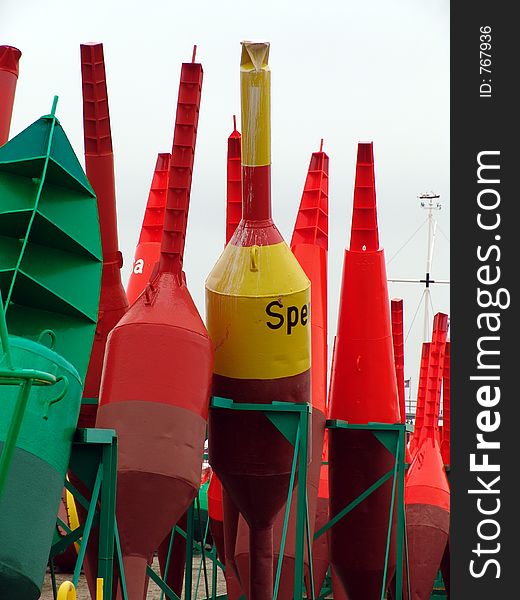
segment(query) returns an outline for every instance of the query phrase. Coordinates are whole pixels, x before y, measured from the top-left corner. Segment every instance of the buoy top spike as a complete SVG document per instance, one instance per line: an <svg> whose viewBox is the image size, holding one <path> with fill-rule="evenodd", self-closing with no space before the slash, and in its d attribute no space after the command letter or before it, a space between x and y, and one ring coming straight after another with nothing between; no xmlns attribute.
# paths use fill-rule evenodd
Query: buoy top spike
<svg viewBox="0 0 520 600"><path fill-rule="evenodd" d="M194 45L193 47L192 58L191 62L194 63L195 63L197 47L197 45Z"/></svg>
<svg viewBox="0 0 520 600"><path fill-rule="evenodd" d="M320 143L320 147L319 151L320 153L323 152L323 144L324 140L325 139L321 138Z"/></svg>
<svg viewBox="0 0 520 600"><path fill-rule="evenodd" d="M373 142L360 142L358 146L354 194L350 246L350 251L377 251L379 246L375 183Z"/></svg>
<svg viewBox="0 0 520 600"><path fill-rule="evenodd" d="M237 130L236 127L236 115L233 115L233 127L234 129L232 130L236 131Z"/></svg>
<svg viewBox="0 0 520 600"><path fill-rule="evenodd" d="M269 70L268 63L270 42L257 42L243 41L242 43L241 70L254 71Z"/></svg>
<svg viewBox="0 0 520 600"><path fill-rule="evenodd" d="M19 60L22 54L20 50L12 46L6 45L0 45L0 71L5 71L9 72L18 77L19 73Z"/></svg>

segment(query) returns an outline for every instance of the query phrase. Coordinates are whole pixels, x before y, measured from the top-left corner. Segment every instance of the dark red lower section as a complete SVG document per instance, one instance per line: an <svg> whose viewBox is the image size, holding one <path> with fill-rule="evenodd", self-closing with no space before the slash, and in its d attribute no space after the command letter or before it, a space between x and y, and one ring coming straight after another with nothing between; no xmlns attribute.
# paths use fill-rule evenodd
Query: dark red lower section
<svg viewBox="0 0 520 600"><path fill-rule="evenodd" d="M391 500L392 482L391 478L339 521L330 529L330 540L331 562L341 580L350 600L378 600L381 596ZM334 429L329 430L329 468L330 518L334 517L379 479L394 467L394 457L377 439L371 432ZM395 510L392 522L392 531L385 589L387 589L395 571Z"/></svg>
<svg viewBox="0 0 520 600"><path fill-rule="evenodd" d="M437 506L424 504L408 504L406 508L406 517L410 581L410 600L429 600L437 573L438 573L448 540L450 515L448 511Z"/></svg>
<svg viewBox="0 0 520 600"><path fill-rule="evenodd" d="M450 542L449 537L448 539L441 563L441 571L445 588L447 595L447 599L450 600Z"/></svg>
<svg viewBox="0 0 520 600"><path fill-rule="evenodd" d="M186 541L180 533L176 532L173 539L166 581L167 585L180 597L182 593L184 579L184 575L186 556ZM170 544L171 534L169 534L160 545L157 551L161 575L164 578ZM187 518L185 513L176 524L185 531L187 527Z"/></svg>
<svg viewBox="0 0 520 600"><path fill-rule="evenodd" d="M224 521L223 525L224 535L224 548L226 571L226 583L229 600L231 600L236 595L238 599L242 594L242 589L235 560L235 551L239 517L239 512L226 490L223 488L223 505Z"/></svg>
<svg viewBox="0 0 520 600"><path fill-rule="evenodd" d="M314 593L317 598L323 585L328 567L330 562L329 549L329 533L327 532L313 541L312 551L314 586ZM318 497L317 499L315 525L314 532L322 528L329 520L329 503L328 498ZM307 588L310 589L310 582L308 573L306 573L306 580Z"/></svg>

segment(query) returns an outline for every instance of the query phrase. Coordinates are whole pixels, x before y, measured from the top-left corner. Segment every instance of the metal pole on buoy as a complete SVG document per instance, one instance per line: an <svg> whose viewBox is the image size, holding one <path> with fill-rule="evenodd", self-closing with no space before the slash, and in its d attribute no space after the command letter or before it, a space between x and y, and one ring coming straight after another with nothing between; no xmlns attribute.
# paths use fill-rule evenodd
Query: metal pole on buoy
<svg viewBox="0 0 520 600"><path fill-rule="evenodd" d="M270 132L270 71L268 65L269 43L243 42L241 60L242 138L242 219L206 282L207 326L215 345L215 363L212 394L241 403L269 403L273 401L310 402L310 282L274 224L271 214L270 178L271 171ZM220 409L210 411L209 428L210 462L231 499L248 523L250 531L250 581L242 583L249 600L271 600L273 591L273 523L288 494L294 448L263 413Z"/></svg>

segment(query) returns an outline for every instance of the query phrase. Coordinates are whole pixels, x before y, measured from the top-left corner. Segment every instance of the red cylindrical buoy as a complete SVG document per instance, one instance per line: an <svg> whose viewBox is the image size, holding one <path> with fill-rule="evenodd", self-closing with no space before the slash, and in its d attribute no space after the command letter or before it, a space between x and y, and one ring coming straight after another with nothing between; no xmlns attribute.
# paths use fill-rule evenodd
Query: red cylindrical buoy
<svg viewBox="0 0 520 600"><path fill-rule="evenodd" d="M241 403L269 403L273 401L310 402L310 282L274 224L271 215L270 184L270 75L268 64L269 44L243 42L241 62L242 130L242 168L243 200L241 221L206 282L206 301L208 330L215 345L214 394ZM216 409L211 411L209 423L209 442L210 462L231 499L248 523L250 530L250 582L242 582L249 600L271 600L273 589L273 522L287 498L294 448L263 413Z"/></svg>
<svg viewBox="0 0 520 600"><path fill-rule="evenodd" d="M8 141L15 95L16 88L19 72L19 60L21 56L21 51L14 47L3 44L0 48L0 147Z"/></svg>
<svg viewBox="0 0 520 600"><path fill-rule="evenodd" d="M85 381L83 398L98 400L107 336L127 310L128 303L121 279L122 255L118 247L118 243L114 165L103 49L102 43L80 45L81 59L84 136L86 174L96 194L98 207L103 255L103 268L98 320L90 361ZM97 404L84 404L81 409L78 427L94 427Z"/></svg>
<svg viewBox="0 0 520 600"><path fill-rule="evenodd" d="M345 253L334 361L330 389L330 418L360 424L372 422L395 423L400 421L399 403L393 354L390 315L384 252L379 246L376 204L373 149L372 143L359 143L358 150L350 247ZM331 560L351 600L374 600L381 597L392 483L390 479L331 528ZM329 432L329 467L330 513L331 519L394 466L394 458L370 431L351 431L333 428ZM385 587L391 582L395 568L395 537L393 534Z"/></svg>
<svg viewBox="0 0 520 600"><path fill-rule="evenodd" d="M311 526L311 539L314 531L317 498L325 427L327 374L327 262L328 240L328 181L329 157L321 150L312 154L291 242L291 250L304 270L311 282L311 304L313 308L313 316L311 324L311 382L313 410L312 414L311 453L311 462L309 466L307 491L308 495L309 519ZM278 600L292 600L294 587L294 568L296 552L296 522L297 492L295 488L292 498L278 594ZM235 557L241 581L247 581L249 577L249 529L245 521L240 519ZM285 511L281 510L278 514L274 527L274 561L273 568L276 573L282 536ZM308 574L308 555L305 553L305 567Z"/></svg>
<svg viewBox="0 0 520 600"><path fill-rule="evenodd" d="M416 411L414 425L414 430L409 445L409 452L411 457L413 458L417 449L418 441L423 427L425 402L427 386L427 380L430 346L430 342L423 342L422 347L420 367L418 382L418 389L416 403Z"/></svg>
<svg viewBox="0 0 520 600"><path fill-rule="evenodd" d="M445 347L448 324L448 316L439 312L434 318L433 334L430 350L423 425L420 433L416 452L408 472L405 490L405 502L410 582L410 592L409 597L413 600L429 600L446 546L449 533L450 507L450 492L438 441L438 425L440 406L441 383L445 357Z"/></svg>
<svg viewBox="0 0 520 600"><path fill-rule="evenodd" d="M155 264L159 261L161 246L168 182L168 175L171 156L169 153L159 153L157 158L141 229L140 236L136 247L133 265L127 286L127 294L130 306L144 290L151 277Z"/></svg>
<svg viewBox="0 0 520 600"><path fill-rule="evenodd" d="M203 74L201 64L191 62L182 65L160 259L157 271L147 287L109 336L96 426L116 429L118 436L118 492L116 508L129 600L143 600L147 584L146 567L154 552L193 500L199 488L213 365L212 344L187 288L182 267Z"/></svg>

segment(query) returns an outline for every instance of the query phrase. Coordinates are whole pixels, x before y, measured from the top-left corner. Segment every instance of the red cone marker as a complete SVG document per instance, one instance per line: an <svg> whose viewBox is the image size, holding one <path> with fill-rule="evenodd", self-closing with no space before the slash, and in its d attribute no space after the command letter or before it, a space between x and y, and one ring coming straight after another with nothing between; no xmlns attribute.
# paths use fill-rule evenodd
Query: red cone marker
<svg viewBox="0 0 520 600"><path fill-rule="evenodd" d="M16 88L19 72L19 60L22 54L20 50L11 46L3 45L0 48L0 147L8 141Z"/></svg>

